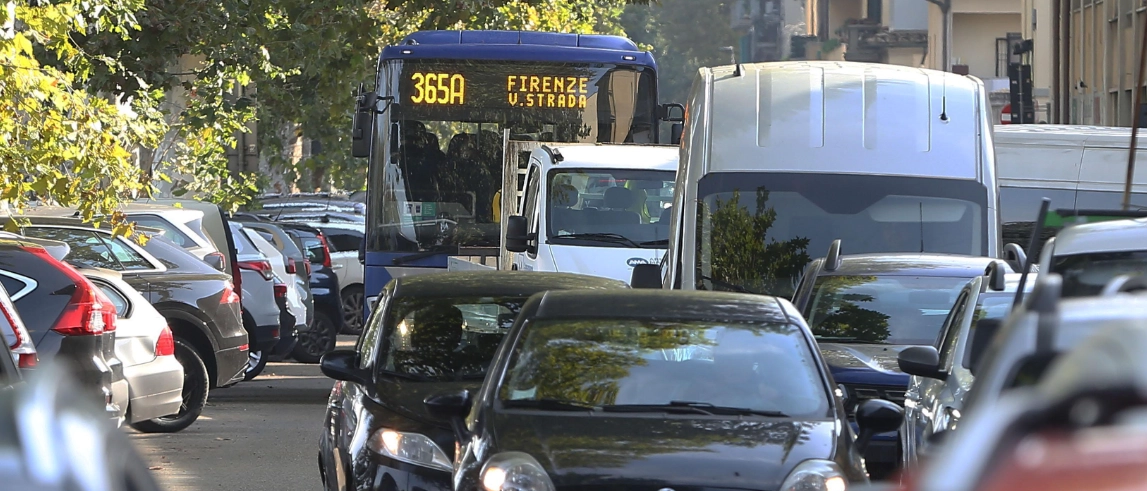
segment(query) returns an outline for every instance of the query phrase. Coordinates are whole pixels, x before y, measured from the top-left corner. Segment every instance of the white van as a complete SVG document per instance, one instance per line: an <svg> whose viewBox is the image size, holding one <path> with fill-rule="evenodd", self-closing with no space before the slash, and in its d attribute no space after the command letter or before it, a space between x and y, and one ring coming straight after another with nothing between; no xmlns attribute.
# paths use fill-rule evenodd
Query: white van
<svg viewBox="0 0 1147 491"><path fill-rule="evenodd" d="M1000 194L1000 207L1004 241L1028 245L1041 200L1045 197L1051 200L1049 209L1121 210L1131 128L1059 125L997 125L994 132ZM1131 200L1132 210L1147 210L1147 169L1147 142L1140 140L1136 160L1140 169L1134 175Z"/></svg>
<svg viewBox="0 0 1147 491"><path fill-rule="evenodd" d="M748 291L790 297L807 262L841 238L851 253L928 252L1000 257L1001 250L990 111L983 84L976 78L935 71L887 65L845 62L801 61L751 64L700 69L687 104L669 247L661 283L664 288ZM652 286L648 267L634 277L634 286Z"/></svg>
<svg viewBox="0 0 1147 491"><path fill-rule="evenodd" d="M530 154L523 194L517 215L507 218L506 247L512 254L512 269L523 270L578 273L629 281L634 264L659 264L664 254L669 232L669 207L672 201L679 149L668 146L618 144L543 146Z"/></svg>

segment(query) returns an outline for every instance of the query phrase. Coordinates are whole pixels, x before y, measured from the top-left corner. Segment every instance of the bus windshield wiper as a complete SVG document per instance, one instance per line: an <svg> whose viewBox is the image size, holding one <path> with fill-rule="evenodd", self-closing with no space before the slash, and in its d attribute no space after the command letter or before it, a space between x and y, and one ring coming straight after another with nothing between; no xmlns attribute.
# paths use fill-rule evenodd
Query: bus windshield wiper
<svg viewBox="0 0 1147 491"><path fill-rule="evenodd" d="M699 279L710 281L716 286L737 292L744 293L757 294L757 292L752 291L743 286L723 281L704 275L699 275Z"/></svg>
<svg viewBox="0 0 1147 491"><path fill-rule="evenodd" d="M566 400L550 398L544 398L540 399L531 399L503 400L502 403L506 408L522 408L537 409L551 411L591 411L599 409L597 406L578 401Z"/></svg>
<svg viewBox="0 0 1147 491"><path fill-rule="evenodd" d="M576 233L574 234L567 234L557 235L555 238L586 240L623 244L633 248L641 248L641 245L626 236L614 233Z"/></svg>

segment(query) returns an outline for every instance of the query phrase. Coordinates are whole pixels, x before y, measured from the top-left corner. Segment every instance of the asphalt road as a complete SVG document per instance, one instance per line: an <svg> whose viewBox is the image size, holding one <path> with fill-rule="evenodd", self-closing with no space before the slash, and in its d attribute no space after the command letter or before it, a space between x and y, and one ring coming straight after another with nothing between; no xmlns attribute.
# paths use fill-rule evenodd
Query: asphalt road
<svg viewBox="0 0 1147 491"><path fill-rule="evenodd" d="M195 424L181 432L168 435L144 434L128 429L131 439L165 491L212 491L216 490L273 491L320 490L321 486L317 465L317 445L324 409L333 381L321 375L318 366L293 363L269 363L260 377L229 388L212 391L207 407ZM352 338L340 336L340 348L353 346Z"/></svg>

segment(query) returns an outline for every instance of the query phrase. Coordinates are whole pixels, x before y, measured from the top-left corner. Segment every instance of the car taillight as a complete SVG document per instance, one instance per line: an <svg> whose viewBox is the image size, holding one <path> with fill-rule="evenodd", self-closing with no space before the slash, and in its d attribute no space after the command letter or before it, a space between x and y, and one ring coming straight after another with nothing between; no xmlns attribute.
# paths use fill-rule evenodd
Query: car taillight
<svg viewBox="0 0 1147 491"><path fill-rule="evenodd" d="M155 356L170 356L174 355L175 349L173 334L168 326L165 325L157 341L155 348Z"/></svg>
<svg viewBox="0 0 1147 491"><path fill-rule="evenodd" d="M16 315L14 307L9 300L5 299L0 300L0 309L12 330L12 338L13 342L9 345L10 352L20 368L31 368L36 366L38 361L37 353L30 335L18 315Z"/></svg>
<svg viewBox="0 0 1147 491"><path fill-rule="evenodd" d="M322 244L324 255L323 262L323 266L329 268L332 266L331 255L327 239L323 234L319 233L318 237Z"/></svg>
<svg viewBox="0 0 1147 491"><path fill-rule="evenodd" d="M116 324L116 311L113 304L93 283L70 266L53 258L45 249L34 247L25 247L24 250L38 256L43 260L55 266L75 283L75 290L64 309L51 329L63 335L71 336L78 335L96 335L115 330Z"/></svg>
<svg viewBox="0 0 1147 491"><path fill-rule="evenodd" d="M240 295L236 291L232 285L230 281L227 281L221 297L221 304L238 304L241 300Z"/></svg>
<svg viewBox="0 0 1147 491"><path fill-rule="evenodd" d="M274 291L274 296L277 298L281 298L286 296L287 292L287 285L284 283L277 283L273 285Z"/></svg>
<svg viewBox="0 0 1147 491"><path fill-rule="evenodd" d="M254 261L242 261L237 263L239 268L256 271L260 273L265 280L272 280L274 275L270 261L266 260L256 260Z"/></svg>
<svg viewBox="0 0 1147 491"><path fill-rule="evenodd" d="M294 260L288 259L286 262L285 269L287 274L297 274L297 268Z"/></svg>

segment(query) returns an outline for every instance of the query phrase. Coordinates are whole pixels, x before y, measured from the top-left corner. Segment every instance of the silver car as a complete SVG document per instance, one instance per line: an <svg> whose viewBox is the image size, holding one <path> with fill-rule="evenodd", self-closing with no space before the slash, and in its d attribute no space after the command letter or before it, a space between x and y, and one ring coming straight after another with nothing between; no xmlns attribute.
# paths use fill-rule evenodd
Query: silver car
<svg viewBox="0 0 1147 491"><path fill-rule="evenodd" d="M281 309L276 299L275 283L286 283L275 274L271 260L266 257L243 231L243 226L235 222L229 222L231 233L236 250L237 264L241 273L241 302L244 325L248 333L249 341L249 356L248 373L257 373L265 363L265 355L278 343L281 328L280 319Z"/></svg>
<svg viewBox="0 0 1147 491"><path fill-rule="evenodd" d="M130 424L176 414L180 411L183 401L184 369L174 355L174 338L166 320L139 292L123 281L120 273L104 269L81 269L81 273L95 284L114 304L117 312L117 319L115 335L115 353L122 363L128 388L127 421Z"/></svg>

